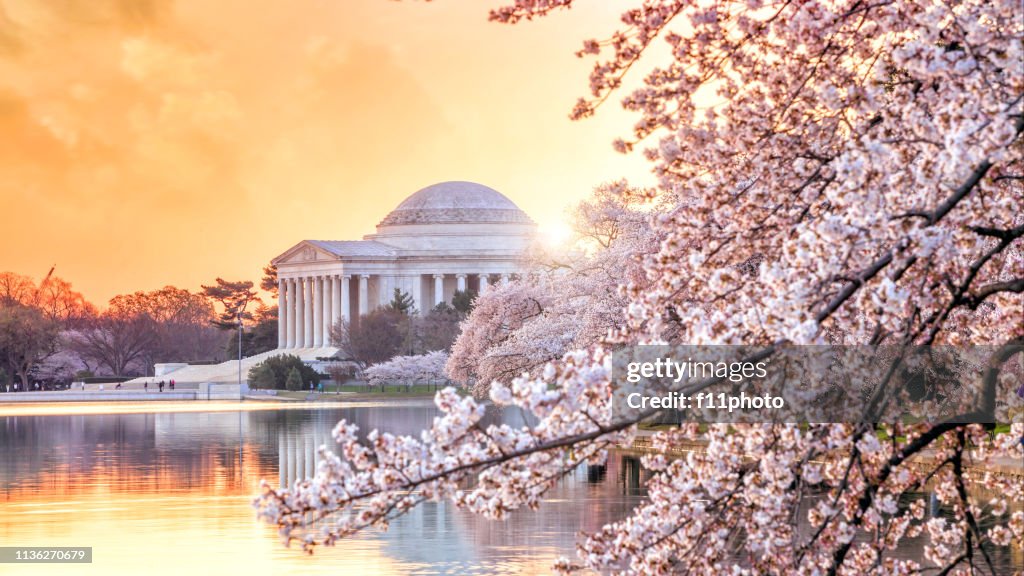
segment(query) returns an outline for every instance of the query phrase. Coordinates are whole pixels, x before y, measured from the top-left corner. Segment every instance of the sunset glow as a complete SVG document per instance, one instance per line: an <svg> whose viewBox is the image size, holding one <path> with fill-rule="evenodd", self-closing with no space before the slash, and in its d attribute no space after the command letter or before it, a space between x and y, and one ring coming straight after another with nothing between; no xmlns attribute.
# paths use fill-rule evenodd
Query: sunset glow
<svg viewBox="0 0 1024 576"><path fill-rule="evenodd" d="M193 289L216 278L258 279L262 265L302 239L359 239L404 198L421 187L443 180L475 180L500 190L543 226L561 221L564 208L584 197L595 184L627 175L639 181L649 177L642 158L611 153L611 138L629 131L632 120L614 105L586 122L570 122L568 112L585 89L589 63L573 56L582 38L612 29L618 12L595 3L523 28L487 22L489 4L462 0L425 3L370 0L263 3L258 11L245 2L153 2L126 8L114 1L82 3L72 9L16 0L0 2L0 191L4 213L16 213L0 231L1 268L39 279L51 268L100 306L116 294L173 285Z"/></svg>
<svg viewBox="0 0 1024 576"><path fill-rule="evenodd" d="M556 220L540 226L538 230L538 234L542 243L547 247L556 248L564 246L572 237L572 230L570 226L563 221Z"/></svg>
<svg viewBox="0 0 1024 576"><path fill-rule="evenodd" d="M450 0L0 0L0 433L0 574L533 575L1024 574L1024 23L1020 0L716 0L712 1Z"/></svg>

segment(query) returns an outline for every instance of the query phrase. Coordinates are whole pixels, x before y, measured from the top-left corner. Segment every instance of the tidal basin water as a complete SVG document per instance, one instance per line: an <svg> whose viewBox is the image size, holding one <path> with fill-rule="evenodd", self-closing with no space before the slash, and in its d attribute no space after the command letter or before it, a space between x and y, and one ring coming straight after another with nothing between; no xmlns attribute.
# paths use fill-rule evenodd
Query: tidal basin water
<svg viewBox="0 0 1024 576"><path fill-rule="evenodd" d="M437 412L429 400L325 407L209 412L171 412L167 406L153 406L157 413L115 405L107 408L131 413L102 414L103 408L81 406L94 413L0 416L0 546L93 546L92 565L0 566L0 574L212 574L546 574L557 555L572 554L577 532L622 516L642 498L639 460L618 456L604 468L580 468L550 493L539 513L524 512L502 522L484 520L445 504L426 504L393 523L387 532L372 531L331 548L320 548L312 558L282 546L274 528L258 523L250 503L262 477L277 486L314 472L316 445L330 441L330 430L343 417L365 429L378 428L396 433L416 433L430 425ZM487 416L512 422L522 421L515 412ZM65 405L53 411L74 410ZM196 403L182 407L194 411Z"/></svg>
<svg viewBox="0 0 1024 576"><path fill-rule="evenodd" d="M635 454L615 453L605 467L580 467L551 491L538 512L515 513L507 521L487 521L444 504L425 504L392 524L388 532L371 531L331 548L320 548L313 557L283 547L273 528L256 522L250 503L262 477L279 486L314 471L316 445L330 441L330 431L342 417L363 427L417 435L438 414L429 401L400 402L276 407L249 404L220 406L214 412L199 403L182 404L30 407L0 416L0 546L92 546L92 565L0 566L0 574L317 574L546 574L556 556L572 554L579 530L590 531L624 515L644 498L642 486L648 475ZM1011 573L1021 562L1020 550L994 550L999 566ZM921 558L921 540L911 540L896 554ZM491 419L522 423L518 412L488 413Z"/></svg>

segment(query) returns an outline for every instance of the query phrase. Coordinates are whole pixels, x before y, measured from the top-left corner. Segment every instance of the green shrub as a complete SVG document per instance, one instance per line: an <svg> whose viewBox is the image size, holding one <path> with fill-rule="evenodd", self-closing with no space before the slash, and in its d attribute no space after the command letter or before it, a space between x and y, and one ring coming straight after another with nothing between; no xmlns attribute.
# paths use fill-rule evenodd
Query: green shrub
<svg viewBox="0 0 1024 576"><path fill-rule="evenodd" d="M248 377L250 387L257 389L290 389L288 380L293 370L297 372L299 380L298 389L308 389L311 383L315 385L320 382L320 375L304 363L297 356L285 354L270 357L253 367L250 371Z"/></svg>
<svg viewBox="0 0 1024 576"><path fill-rule="evenodd" d="M292 367L288 374L286 382L286 388L290 391L299 391L304 389L302 377L298 368Z"/></svg>

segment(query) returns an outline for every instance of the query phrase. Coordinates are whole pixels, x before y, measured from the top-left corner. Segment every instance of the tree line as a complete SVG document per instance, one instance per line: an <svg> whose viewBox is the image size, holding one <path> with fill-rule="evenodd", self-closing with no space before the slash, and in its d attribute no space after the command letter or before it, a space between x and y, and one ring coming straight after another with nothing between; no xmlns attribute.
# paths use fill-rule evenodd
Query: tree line
<svg viewBox="0 0 1024 576"><path fill-rule="evenodd" d="M260 295L261 290L277 298L277 271L274 265L265 266L258 290L252 281L231 281L219 278L195 292L174 286L113 296L103 308L91 303L67 281L50 272L38 283L29 277L11 272L0 273L0 390L62 389L74 380L93 377L135 377L150 374L154 364L165 362L217 363L241 355L250 356L278 348L278 307L266 305ZM459 334L460 325L472 309L476 295L473 291L457 292L450 303L444 302L420 315L409 294L396 290L391 302L350 322L341 321L331 329L332 344L339 347L339 358L355 364L357 370L338 369L337 379L358 375L365 368L399 356L441 351L447 354ZM287 369L262 365L249 377L259 387L287 388L290 376L301 381L303 389L321 377L300 362L283 362Z"/></svg>
<svg viewBox="0 0 1024 576"><path fill-rule="evenodd" d="M73 379L97 376L126 377L146 375L155 363L176 361L217 362L232 357L238 343L236 329L240 320L244 325L243 354L249 355L276 348L277 326L277 308L264 305L251 281L228 281L218 278L214 283L195 292L173 286L113 296L102 309L89 301L66 280L59 277L52 270L40 281L12 272L0 272L0 390L52 389L67 386ZM276 287L276 268L267 266L260 288Z"/></svg>

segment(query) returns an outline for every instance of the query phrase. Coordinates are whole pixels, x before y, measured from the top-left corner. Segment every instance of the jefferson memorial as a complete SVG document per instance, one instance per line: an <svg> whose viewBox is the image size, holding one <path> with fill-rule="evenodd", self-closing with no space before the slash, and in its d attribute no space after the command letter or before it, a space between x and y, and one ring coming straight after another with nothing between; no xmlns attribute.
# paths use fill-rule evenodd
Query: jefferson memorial
<svg viewBox="0 0 1024 576"><path fill-rule="evenodd" d="M450 302L455 291L470 290L485 292L492 283L505 282L522 271L522 256L535 237L536 224L508 198L489 187L469 182L453 181L427 186L408 197L376 225L376 232L358 240L303 240L271 261L278 267L279 326L278 349L245 358L212 365L191 365L183 363L156 364L153 375L128 382L135 388L164 379L173 379L185 389L198 384L208 398L213 398L212 386L228 386L248 374L249 369L269 357L284 353L295 355L309 363L334 356L339 350L330 344L329 329L341 319L352 320L392 301L396 288L411 295L416 309L422 314L441 302ZM235 384L235 398L241 393Z"/></svg>
<svg viewBox="0 0 1024 576"><path fill-rule="evenodd" d="M473 290L482 294L492 282L508 282L510 277L520 271L522 254L534 237L536 224L507 197L489 187L469 182L452 181L435 184L417 191L392 210L376 227L376 233L365 236L362 240L303 240L271 261L277 266L279 282L279 349L322 348L330 345L329 330L340 318L349 321L391 301L396 289L411 295L416 309L422 314L441 302L450 302L455 291Z"/></svg>

